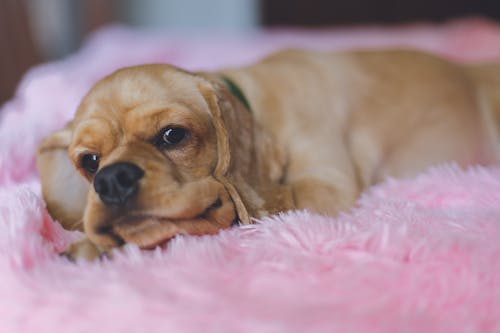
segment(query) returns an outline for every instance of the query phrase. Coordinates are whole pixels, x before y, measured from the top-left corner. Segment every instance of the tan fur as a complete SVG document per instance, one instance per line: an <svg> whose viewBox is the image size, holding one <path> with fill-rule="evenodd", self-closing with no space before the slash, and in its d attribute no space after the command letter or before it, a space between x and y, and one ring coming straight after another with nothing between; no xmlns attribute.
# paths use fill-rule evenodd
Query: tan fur
<svg viewBox="0 0 500 333"><path fill-rule="evenodd" d="M178 234L212 234L230 226L236 218L250 224L251 219L290 209L305 209L331 215L350 208L364 189L390 176L397 177L411 176L431 165L447 161L455 161L463 166L475 163L485 164L497 161L498 124L500 117L500 65L461 66L417 51L368 51L337 53L320 53L301 51L283 51L245 68L228 69L217 73L191 73L166 65L146 65L122 69L98 82L83 100L73 121L64 129L43 141L38 157L44 196L51 214L67 228L83 227L95 249L90 251L71 250L74 255L92 257L128 241L150 249ZM89 151L101 154L101 167L120 161L133 162L146 171L138 195L122 210L113 210L103 204L91 185L92 177L83 173L79 165L81 156ZM192 131L192 138L179 149L161 151L148 141L169 124L183 125ZM230 92L220 76L225 75L238 84L251 104L252 113ZM210 208L217 198L223 203L219 208ZM72 186L59 186L60 180Z"/></svg>

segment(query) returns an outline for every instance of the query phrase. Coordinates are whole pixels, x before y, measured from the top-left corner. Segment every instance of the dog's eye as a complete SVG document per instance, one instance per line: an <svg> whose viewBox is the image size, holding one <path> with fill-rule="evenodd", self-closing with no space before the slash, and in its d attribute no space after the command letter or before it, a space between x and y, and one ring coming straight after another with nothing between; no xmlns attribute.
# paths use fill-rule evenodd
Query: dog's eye
<svg viewBox="0 0 500 333"><path fill-rule="evenodd" d="M90 174L93 174L98 170L100 159L99 155L95 154L84 154L81 160L81 165L84 170Z"/></svg>
<svg viewBox="0 0 500 333"><path fill-rule="evenodd" d="M162 147L170 147L176 145L180 143L188 136L188 132L185 128L179 127L167 127L161 131L156 141L156 145Z"/></svg>

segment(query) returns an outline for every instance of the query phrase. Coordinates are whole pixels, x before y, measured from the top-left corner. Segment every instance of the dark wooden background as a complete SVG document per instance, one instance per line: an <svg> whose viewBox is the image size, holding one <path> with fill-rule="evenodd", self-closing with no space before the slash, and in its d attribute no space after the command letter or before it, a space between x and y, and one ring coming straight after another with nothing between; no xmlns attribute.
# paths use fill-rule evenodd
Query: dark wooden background
<svg viewBox="0 0 500 333"><path fill-rule="evenodd" d="M0 0L0 105L12 97L17 86L23 74L32 66L48 59L43 59L35 44L30 25L26 2L32 0ZM78 25L80 36L84 36L89 32L96 29L100 26L116 19L116 5L118 0L66 0L72 2L75 12L78 12L79 17L75 17L74 25ZM74 44L78 44L78 39Z"/></svg>
<svg viewBox="0 0 500 333"><path fill-rule="evenodd" d="M22 74L28 68L37 62L39 58L36 51L28 24L28 16L22 1L12 0L0 0L0 104L10 98Z"/></svg>
<svg viewBox="0 0 500 333"><path fill-rule="evenodd" d="M373 0L261 0L262 22L264 26L275 26L286 25L315 27L319 26L382 23L396 23L416 21L431 21L438 22L453 18L476 15L500 20L500 0Z"/></svg>
<svg viewBox="0 0 500 333"><path fill-rule="evenodd" d="M315 27L331 25L342 25L374 23L395 23L417 21L442 21L452 18L475 15L500 20L500 0L343 0L260 0L261 22L263 26L296 26ZM25 4L26 0L0 0L0 104L11 98L18 83L25 71L38 62L48 60L41 57L35 46L30 28ZM80 37L102 25L115 20L119 17L119 0L66 0L72 2L76 12L75 23L78 27ZM76 39L75 44L80 42Z"/></svg>

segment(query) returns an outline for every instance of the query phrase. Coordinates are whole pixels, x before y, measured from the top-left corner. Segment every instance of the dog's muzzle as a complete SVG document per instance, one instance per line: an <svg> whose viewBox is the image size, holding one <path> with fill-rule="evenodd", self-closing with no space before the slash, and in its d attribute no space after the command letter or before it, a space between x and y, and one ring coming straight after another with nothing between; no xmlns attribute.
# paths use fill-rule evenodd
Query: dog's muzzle
<svg viewBox="0 0 500 333"><path fill-rule="evenodd" d="M94 189L104 204L110 206L124 206L137 192L139 188L139 181L144 175L144 170L134 164L126 162L118 162L105 167L97 173L94 179Z"/></svg>

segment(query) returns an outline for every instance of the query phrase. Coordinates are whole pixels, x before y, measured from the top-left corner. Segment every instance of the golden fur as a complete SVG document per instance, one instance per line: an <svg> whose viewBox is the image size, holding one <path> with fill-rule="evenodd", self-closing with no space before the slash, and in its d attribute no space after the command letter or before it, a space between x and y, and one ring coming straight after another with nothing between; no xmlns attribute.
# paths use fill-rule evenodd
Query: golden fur
<svg viewBox="0 0 500 333"><path fill-rule="evenodd" d="M400 50L323 53L292 50L277 53L252 66L223 70L216 73L190 73L168 65L145 65L121 69L97 83L83 100L73 121L41 143L38 158L44 196L50 213L68 229L84 229L89 239L70 248L69 254L91 258L129 241L149 249L179 234L212 234L231 226L235 220L251 224L251 219L290 209L303 209L333 215L352 206L362 190L390 176L397 177L411 176L431 165L452 160L462 165L497 162L497 125L500 114L500 65L461 66L421 52ZM98 153L101 158L99 169L117 162L131 162L145 170L137 195L122 209L110 208L102 202L91 185L93 177L81 169L81 156L87 152ZM162 128L173 124L187 128L190 133L189 140L174 149L158 149L150 141ZM230 91L222 79L223 75L236 82L249 100L252 113Z"/></svg>

